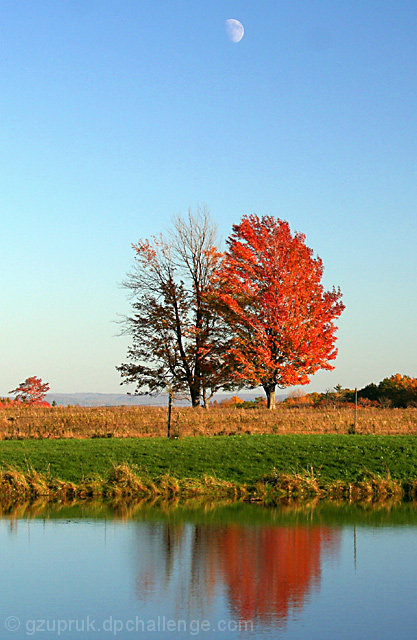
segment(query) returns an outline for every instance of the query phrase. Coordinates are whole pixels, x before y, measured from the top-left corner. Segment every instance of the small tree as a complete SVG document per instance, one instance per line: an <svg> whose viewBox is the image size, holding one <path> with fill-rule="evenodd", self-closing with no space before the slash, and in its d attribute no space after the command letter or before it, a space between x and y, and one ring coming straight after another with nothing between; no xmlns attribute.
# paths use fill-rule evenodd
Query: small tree
<svg viewBox="0 0 417 640"><path fill-rule="evenodd" d="M287 222L268 216L260 218L252 215L243 217L239 225L233 225L233 232L227 241L228 249L219 272L215 295L218 299L220 312L229 326L232 339L229 355L234 364L234 375L243 385L252 387L263 385L267 398L268 408L275 408L275 388L309 383L309 376L319 369L333 369L330 363L336 356L334 319L342 313L344 306L340 301L341 294L339 290L325 292L321 283L323 271L322 261L305 244L305 236L298 233L292 235Z"/></svg>
<svg viewBox="0 0 417 640"><path fill-rule="evenodd" d="M8 393L15 395L15 400L27 404L39 404L43 402L46 394L50 389L49 383L43 383L41 379L34 376L28 378L15 389Z"/></svg>

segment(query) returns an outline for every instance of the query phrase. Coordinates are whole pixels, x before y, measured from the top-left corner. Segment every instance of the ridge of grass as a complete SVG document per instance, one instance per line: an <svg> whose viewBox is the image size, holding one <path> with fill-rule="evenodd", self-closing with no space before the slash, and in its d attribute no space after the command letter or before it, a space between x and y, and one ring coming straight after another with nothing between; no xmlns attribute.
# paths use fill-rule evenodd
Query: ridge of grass
<svg viewBox="0 0 417 640"><path fill-rule="evenodd" d="M49 474L45 475L28 466L26 472L12 467L0 470L0 496L2 500L17 501L27 501L43 498L51 500L98 499L122 500L127 499L187 499L199 497L221 500L243 500L260 502L264 504L275 504L281 502L282 498L304 500L311 498L356 501L388 500L401 501L404 497L415 499L417 495L417 481L404 483L390 478L370 474L368 478L353 484L340 481L324 484L310 472L294 474L279 474L275 468L271 474L250 485L223 480L205 475L200 478L177 478L168 474L155 478L141 474L125 463L111 468L104 477L97 476L84 479L78 483L62 480Z"/></svg>

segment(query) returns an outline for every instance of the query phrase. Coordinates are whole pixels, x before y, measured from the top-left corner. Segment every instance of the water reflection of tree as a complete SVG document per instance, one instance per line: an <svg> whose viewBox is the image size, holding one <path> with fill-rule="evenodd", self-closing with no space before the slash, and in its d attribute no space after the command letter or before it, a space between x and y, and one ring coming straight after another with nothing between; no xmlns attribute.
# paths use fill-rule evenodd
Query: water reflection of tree
<svg viewBox="0 0 417 640"><path fill-rule="evenodd" d="M216 562L209 560L211 547L206 542L204 528L199 526L166 523L162 525L154 524L139 525L138 529L141 539L138 560L140 567L136 581L136 591L139 599L144 602L151 597L162 602L171 599L176 603L176 608L186 614L197 613L201 616L207 615L216 580Z"/></svg>
<svg viewBox="0 0 417 640"><path fill-rule="evenodd" d="M137 577L137 594L145 602L149 597L161 599L173 597L177 610L195 617L207 614L215 594L225 589L231 611L236 619L286 622L289 612L302 608L306 598L312 590L320 585L322 556L336 551L340 542L339 530L320 526L305 527L213 526L180 525L168 523L161 525L146 525L147 552Z"/></svg>
<svg viewBox="0 0 417 640"><path fill-rule="evenodd" d="M141 543L139 553L140 570L136 583L136 591L139 599L144 601L157 589L161 591L167 588L170 584L172 573L178 563L178 558L176 559L181 549L183 528L182 526L173 526L169 524L161 525L154 523L147 523L140 526L138 530L141 534Z"/></svg>
<svg viewBox="0 0 417 640"><path fill-rule="evenodd" d="M290 610L301 609L306 597L313 587L319 587L321 576L321 565L323 552L336 548L339 540L339 535L336 530L320 527L290 527L244 528L235 526L224 529L221 535L220 552L222 572L228 591L230 604L235 617L248 620L271 618L285 620Z"/></svg>

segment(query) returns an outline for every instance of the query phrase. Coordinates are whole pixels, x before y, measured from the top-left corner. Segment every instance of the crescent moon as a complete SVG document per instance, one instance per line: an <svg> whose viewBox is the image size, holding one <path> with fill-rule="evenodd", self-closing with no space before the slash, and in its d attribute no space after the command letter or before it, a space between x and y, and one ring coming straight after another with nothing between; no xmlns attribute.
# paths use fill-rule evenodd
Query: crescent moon
<svg viewBox="0 0 417 640"><path fill-rule="evenodd" d="M235 19L227 19L225 22L227 35L230 40L235 43L240 42L244 35L244 28L241 22Z"/></svg>

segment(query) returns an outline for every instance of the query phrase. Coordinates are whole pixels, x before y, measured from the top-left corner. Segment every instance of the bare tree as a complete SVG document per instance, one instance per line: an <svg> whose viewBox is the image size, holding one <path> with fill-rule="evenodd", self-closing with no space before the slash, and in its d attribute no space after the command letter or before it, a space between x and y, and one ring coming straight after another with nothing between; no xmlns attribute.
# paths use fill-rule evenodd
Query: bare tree
<svg viewBox="0 0 417 640"><path fill-rule="evenodd" d="M122 285L131 291L133 314L124 320L124 332L132 336L132 344L128 351L129 362L117 367L124 379L123 383L135 383L137 394L151 394L162 390L169 385L173 391L188 391L193 407L206 406L208 399L218 388L227 385L227 366L223 359L223 335L224 327L218 316L211 307L209 293L221 256L215 247L216 231L205 208L194 214L190 211L185 219L179 216L174 220L172 229L167 238L161 235L132 245L135 252L134 268Z"/></svg>

